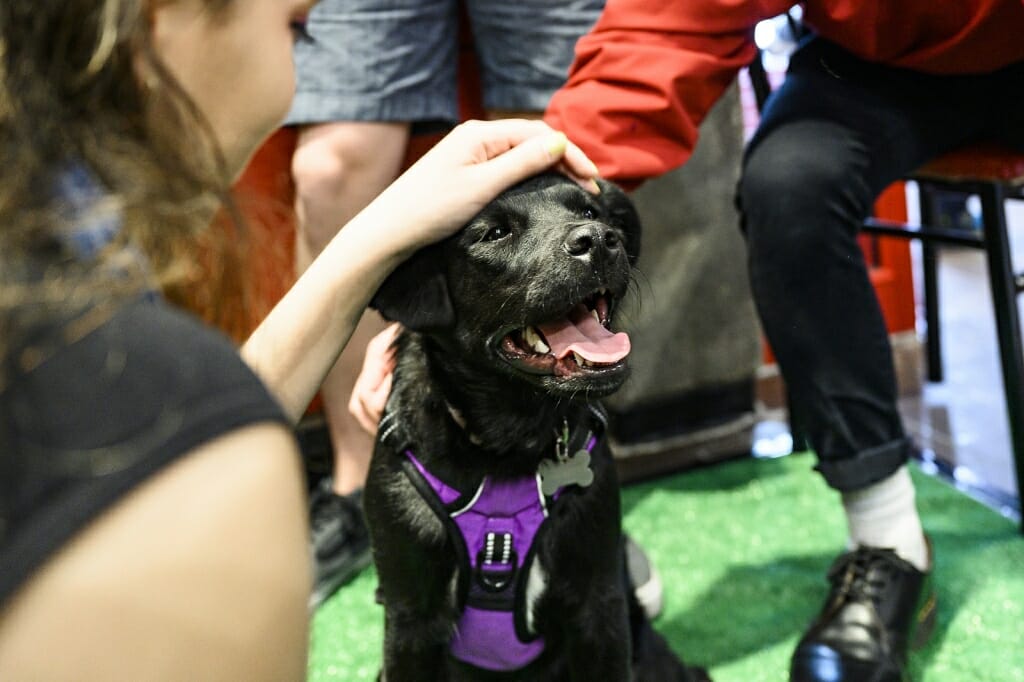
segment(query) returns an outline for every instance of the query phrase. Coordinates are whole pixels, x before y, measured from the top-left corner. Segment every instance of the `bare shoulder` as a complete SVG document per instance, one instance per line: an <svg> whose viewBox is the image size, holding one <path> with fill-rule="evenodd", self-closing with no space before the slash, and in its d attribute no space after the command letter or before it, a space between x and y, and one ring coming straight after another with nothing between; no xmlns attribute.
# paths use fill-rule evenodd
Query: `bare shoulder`
<svg viewBox="0 0 1024 682"><path fill-rule="evenodd" d="M304 678L307 641L307 605L310 578L305 497L301 467L292 436L283 425L266 423L247 426L228 433L192 451L142 485L79 534L26 585L0 615L0 679L92 679L287 680Z"/></svg>

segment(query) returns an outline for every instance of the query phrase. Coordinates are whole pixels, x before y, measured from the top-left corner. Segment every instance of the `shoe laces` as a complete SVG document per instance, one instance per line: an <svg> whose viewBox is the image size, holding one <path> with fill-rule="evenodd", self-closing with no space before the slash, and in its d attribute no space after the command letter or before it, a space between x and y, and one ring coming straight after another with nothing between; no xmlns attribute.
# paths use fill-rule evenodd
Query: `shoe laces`
<svg viewBox="0 0 1024 682"><path fill-rule="evenodd" d="M876 604L889 581L890 573L899 569L899 559L893 550L887 549L865 547L845 554L838 558L829 570L828 579L836 588L833 608L837 608L850 601L870 601Z"/></svg>

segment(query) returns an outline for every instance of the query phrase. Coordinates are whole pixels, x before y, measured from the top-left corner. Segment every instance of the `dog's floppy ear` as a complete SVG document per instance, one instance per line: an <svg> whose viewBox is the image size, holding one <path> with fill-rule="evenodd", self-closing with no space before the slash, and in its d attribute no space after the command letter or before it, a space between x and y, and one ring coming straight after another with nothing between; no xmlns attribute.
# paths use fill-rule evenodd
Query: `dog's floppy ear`
<svg viewBox="0 0 1024 682"><path fill-rule="evenodd" d="M616 227L622 229L626 236L626 251L631 264L635 264L640 252L641 236L641 228L639 216L631 199L618 185L606 180L598 179L598 184L601 190L600 199L607 209Z"/></svg>
<svg viewBox="0 0 1024 682"><path fill-rule="evenodd" d="M449 327L455 323L455 313L451 301L443 264L443 243L421 249L396 268L383 283L370 301L370 307L377 309L386 320L399 322L408 329L416 331L434 331Z"/></svg>

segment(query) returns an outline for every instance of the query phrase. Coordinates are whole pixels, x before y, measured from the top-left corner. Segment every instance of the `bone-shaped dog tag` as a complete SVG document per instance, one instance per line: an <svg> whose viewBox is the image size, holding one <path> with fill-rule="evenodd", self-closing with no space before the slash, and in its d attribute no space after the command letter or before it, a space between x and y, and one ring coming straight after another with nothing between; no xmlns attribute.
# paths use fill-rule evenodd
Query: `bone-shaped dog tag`
<svg viewBox="0 0 1024 682"><path fill-rule="evenodd" d="M586 449L580 449L573 456L558 460L544 459L538 467L538 473L541 478L541 487L543 495L552 496L561 487L571 485L577 485L581 487L587 487L593 482L594 476L593 472L590 468L591 455Z"/></svg>

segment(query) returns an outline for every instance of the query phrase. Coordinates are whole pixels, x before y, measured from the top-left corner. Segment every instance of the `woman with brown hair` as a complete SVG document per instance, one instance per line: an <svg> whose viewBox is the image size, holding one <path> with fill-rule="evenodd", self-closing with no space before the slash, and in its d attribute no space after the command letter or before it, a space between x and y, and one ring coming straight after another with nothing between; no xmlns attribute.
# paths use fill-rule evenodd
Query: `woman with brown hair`
<svg viewBox="0 0 1024 682"><path fill-rule="evenodd" d="M589 187L596 169L577 148L539 121L472 123L460 126L345 227L240 350L156 293L183 270L193 238L204 229L252 152L287 112L294 85L291 61L292 31L300 28L311 0L5 0L0 7L0 679L296 679L304 676L309 578L302 471L289 425L300 415L339 353L370 296L389 271L418 247L452 233L502 188L554 164Z"/></svg>

